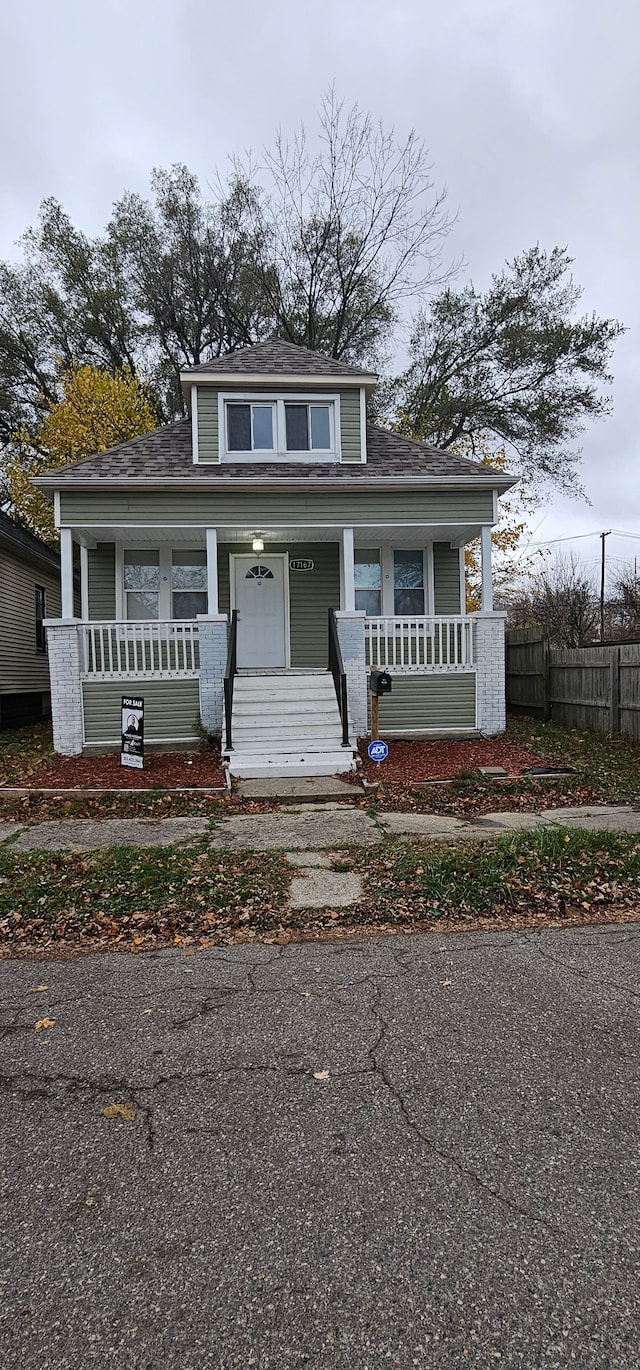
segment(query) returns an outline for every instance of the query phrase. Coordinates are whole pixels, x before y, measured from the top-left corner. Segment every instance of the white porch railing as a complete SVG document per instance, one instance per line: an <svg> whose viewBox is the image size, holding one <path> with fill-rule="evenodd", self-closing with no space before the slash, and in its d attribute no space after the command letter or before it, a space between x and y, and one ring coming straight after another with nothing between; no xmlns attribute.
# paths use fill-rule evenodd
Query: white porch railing
<svg viewBox="0 0 640 1370"><path fill-rule="evenodd" d="M79 625L81 673L85 680L109 680L139 678L174 679L184 677L197 677L199 668L198 629L196 621L163 621L89 622Z"/></svg>
<svg viewBox="0 0 640 1370"><path fill-rule="evenodd" d="M373 617L365 619L365 653L367 667L374 669L383 668L402 673L422 673L460 671L474 667L473 638L473 620L463 616L446 617Z"/></svg>

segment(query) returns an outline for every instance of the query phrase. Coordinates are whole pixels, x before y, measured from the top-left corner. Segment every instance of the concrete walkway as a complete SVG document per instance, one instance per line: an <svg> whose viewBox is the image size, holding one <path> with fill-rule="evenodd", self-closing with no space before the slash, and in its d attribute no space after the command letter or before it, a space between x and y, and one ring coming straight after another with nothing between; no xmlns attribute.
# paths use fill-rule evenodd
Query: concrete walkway
<svg viewBox="0 0 640 1370"><path fill-rule="evenodd" d="M543 810L539 812L494 812L467 821L443 815L381 812L374 815L337 803L282 807L276 811L250 815L236 814L222 820L211 830L208 819L184 817L157 819L52 820L27 826L18 822L0 823L0 844L8 843L11 851L93 850L118 845L161 847L204 837L208 832L213 849L308 851L324 852L337 848L377 845L391 835L450 842L488 840L517 831L535 830L547 826L640 834L640 809L627 806L592 806ZM318 867L318 861L305 863Z"/></svg>

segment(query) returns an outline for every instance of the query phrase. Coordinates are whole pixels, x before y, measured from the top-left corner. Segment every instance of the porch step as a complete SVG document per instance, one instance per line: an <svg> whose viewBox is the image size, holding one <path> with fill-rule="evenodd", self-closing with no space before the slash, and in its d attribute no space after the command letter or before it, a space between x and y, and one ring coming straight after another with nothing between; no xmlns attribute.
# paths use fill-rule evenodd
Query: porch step
<svg viewBox="0 0 640 1370"><path fill-rule="evenodd" d="M352 769L355 765L353 748L342 746L342 728L333 679L328 671L297 671L289 673L266 672L237 675L234 682L232 724L233 748L228 753L232 775L240 777L293 776L326 776Z"/></svg>
<svg viewBox="0 0 640 1370"><path fill-rule="evenodd" d="M274 777L311 777L335 775L354 769L353 754L351 748L341 748L340 750L316 752L299 752L292 753L262 752L248 753L231 751L228 755L232 777L240 779Z"/></svg>

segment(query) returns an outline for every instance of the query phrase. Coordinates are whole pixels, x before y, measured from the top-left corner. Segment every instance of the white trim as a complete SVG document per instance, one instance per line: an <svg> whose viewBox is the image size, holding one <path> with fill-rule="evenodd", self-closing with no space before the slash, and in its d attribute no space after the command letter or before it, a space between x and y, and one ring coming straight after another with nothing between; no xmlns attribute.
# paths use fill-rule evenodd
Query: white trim
<svg viewBox="0 0 640 1370"><path fill-rule="evenodd" d="M460 613L466 613L466 572L465 549L463 545L459 549L459 563L460 569L459 573L460 583Z"/></svg>
<svg viewBox="0 0 640 1370"><path fill-rule="evenodd" d="M289 552L269 552L266 547L264 552L258 555L265 560L278 559L283 561L284 620L285 632L285 669L289 669L291 664L290 617ZM232 614L236 606L235 562L243 560L255 562L257 554L251 552L247 553L229 553L230 606L230 611Z"/></svg>
<svg viewBox="0 0 640 1370"><path fill-rule="evenodd" d="M65 528L60 531L61 587L61 618L66 619L74 619L73 546L73 538L72 529Z"/></svg>
<svg viewBox="0 0 640 1370"><path fill-rule="evenodd" d="M218 393L218 460L220 464L293 463L342 462L340 393L315 394L299 391L282 393L245 390L230 393L220 389ZM255 449L249 452L232 452L227 449L226 406L230 403L261 404L274 406L274 449ZM329 449L311 449L298 452L287 450L286 443L285 403L316 404L328 405L331 431L331 445Z"/></svg>
<svg viewBox="0 0 640 1370"><path fill-rule="evenodd" d="M206 532L206 528L210 526L208 522L188 524L183 520L175 523L133 522L129 525L124 525L121 520L115 522L105 521L93 523L83 522L79 531L75 524L61 526L73 530L75 540L79 539L83 530L92 529L114 529L126 537L133 533L151 530L168 531L178 529L182 531L188 528L190 532ZM395 520L391 523L366 520L361 523L353 523L354 529L387 528L393 530L403 528L423 529L427 530L432 527L441 529L470 528L469 541L476 540L483 525L479 523L468 525L442 520L433 523L418 520L404 521ZM342 530L344 523L323 522L317 519L307 522L297 519L289 523L275 523L269 531L287 534L293 529L321 528ZM217 531L225 529L243 529L246 525L246 520L236 520L230 521L216 520ZM305 488L310 492L317 493L318 487L307 482ZM270 486L271 491L277 490L277 486Z"/></svg>
<svg viewBox="0 0 640 1370"><path fill-rule="evenodd" d="M498 500L498 490L494 488L492 492L493 496L493 520L494 524L498 522L499 517Z"/></svg>
<svg viewBox="0 0 640 1370"><path fill-rule="evenodd" d="M207 616L217 615L219 610L218 587L217 542L217 530L213 528L207 528L206 533L207 596Z"/></svg>
<svg viewBox="0 0 640 1370"><path fill-rule="evenodd" d="M81 618L85 621L89 621L89 615L88 550L85 545L80 544L80 570L81 592Z"/></svg>
<svg viewBox="0 0 640 1370"><path fill-rule="evenodd" d="M431 615L435 615L435 577L434 554L434 545L433 541L427 544L426 551L426 588L427 614Z"/></svg>
<svg viewBox="0 0 640 1370"><path fill-rule="evenodd" d="M340 608L348 612L355 612L355 581L354 558L354 531L352 527L344 527L342 531L344 595Z"/></svg>
<svg viewBox="0 0 640 1370"><path fill-rule="evenodd" d="M119 489L123 494L131 490L156 491L161 492L167 488L179 488L184 491L194 489L204 489L215 492L224 487L245 489L252 486L268 489L273 489L272 479L263 475L252 478L216 474L215 479L197 479L178 476L135 478L118 476L64 479L57 477L32 477L32 483L38 488L69 492L93 492L97 489ZM480 490L495 489L487 481L471 477L422 477L417 475L390 477L372 476L354 481L352 486L342 478L334 480L323 478L322 489L343 491L350 488L361 490L393 489L437 491L455 489ZM309 478L278 477L278 487L292 489L309 488ZM498 494L505 493L518 483L519 477L503 481L497 486ZM218 471L219 463L215 458L198 463L204 467L213 467ZM350 462L347 466L355 467L360 462Z"/></svg>
<svg viewBox="0 0 640 1370"><path fill-rule="evenodd" d="M191 385L191 413L192 435L192 458L193 464L199 464L199 444L198 421L198 403L197 384Z"/></svg>
<svg viewBox="0 0 640 1370"><path fill-rule="evenodd" d="M282 373L266 375L231 372L198 372L198 379L194 382L193 372L180 373L182 383L193 384L234 384L247 386L252 380L256 385L279 386L283 385L292 386L300 385L315 386L339 385L342 389L346 386L354 387L358 386L377 385L379 378L377 373L364 373L360 376L334 374L330 375L299 375L288 373Z"/></svg>
<svg viewBox="0 0 640 1370"><path fill-rule="evenodd" d="M61 524L61 499L60 490L56 489L53 494L54 514L54 523L56 528L60 530Z"/></svg>
<svg viewBox="0 0 640 1370"><path fill-rule="evenodd" d="M363 385L360 389L360 447L361 457L360 455L361 464L367 464L366 427L366 392Z"/></svg>
<svg viewBox="0 0 640 1370"><path fill-rule="evenodd" d="M493 613L492 562L492 549L491 526L484 524L481 531L481 609L483 613Z"/></svg>

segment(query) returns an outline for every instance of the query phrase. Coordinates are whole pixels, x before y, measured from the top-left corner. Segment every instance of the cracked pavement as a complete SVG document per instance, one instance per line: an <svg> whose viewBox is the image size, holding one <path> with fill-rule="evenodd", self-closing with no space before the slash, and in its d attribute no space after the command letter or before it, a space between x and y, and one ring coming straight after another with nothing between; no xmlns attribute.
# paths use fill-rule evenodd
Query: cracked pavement
<svg viewBox="0 0 640 1370"><path fill-rule="evenodd" d="M91 956L75 959L2 962L1 1048L3 1291L0 1301L0 1366L32 1370L122 1366L276 1370L304 1365L334 1370L420 1367L617 1367L632 1370L638 1359L638 1047L640 930L628 925L541 932L407 936L347 942ZM129 1102L136 1108L134 1121L103 1116L106 1105ZM34 1030L43 1017L56 1025Z"/></svg>

